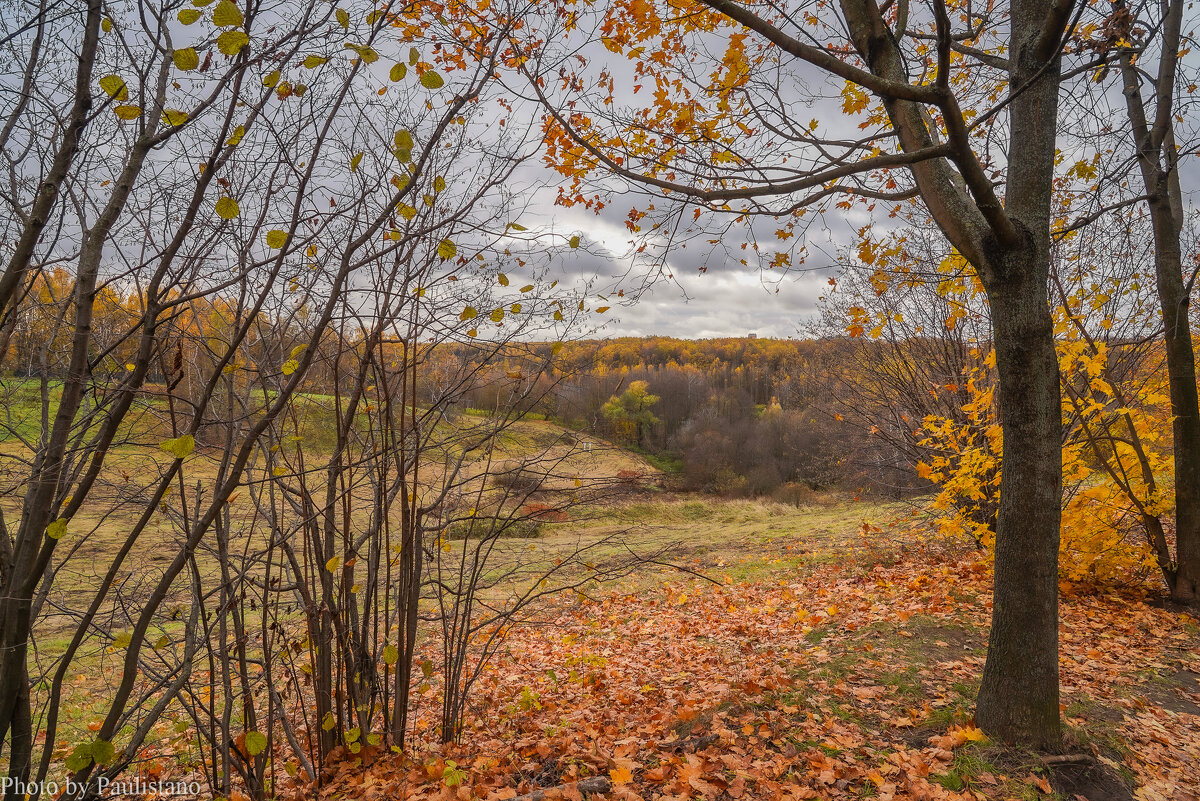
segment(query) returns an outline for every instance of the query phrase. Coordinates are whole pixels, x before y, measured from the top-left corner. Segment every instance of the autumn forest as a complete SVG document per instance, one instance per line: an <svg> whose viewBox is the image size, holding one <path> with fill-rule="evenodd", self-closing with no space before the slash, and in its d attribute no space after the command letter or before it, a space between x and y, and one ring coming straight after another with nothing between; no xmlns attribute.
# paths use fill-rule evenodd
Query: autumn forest
<svg viewBox="0 0 1200 801"><path fill-rule="evenodd" d="M0 0L0 789L5 801L120 798L591 801L990 801L1200 801L1200 403L1192 297L1200 270L1196 10L1183 0Z"/></svg>

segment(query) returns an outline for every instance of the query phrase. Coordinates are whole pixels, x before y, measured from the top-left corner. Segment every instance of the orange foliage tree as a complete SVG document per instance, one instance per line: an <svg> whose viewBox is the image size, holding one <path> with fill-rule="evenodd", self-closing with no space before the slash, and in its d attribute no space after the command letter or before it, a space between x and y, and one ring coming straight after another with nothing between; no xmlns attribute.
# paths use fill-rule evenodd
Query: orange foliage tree
<svg viewBox="0 0 1200 801"><path fill-rule="evenodd" d="M1077 61L1067 34L1085 8L1067 0L1047 4L1021 0L975 9L971 4L934 2L929 6L868 0L801 4L797 9L719 0L618 0L603 10L565 0L547 4L544 25L521 66L548 113L549 160L568 180L559 201L598 207L607 197L592 190L594 175L615 175L650 195L642 207L630 210L627 225L663 254L683 236L684 219L720 216L741 223L764 219L773 231L751 224L740 242L727 235L710 242L748 263L783 268L806 257L804 246L792 242L812 210L836 206L870 211L877 205L919 195L939 229L976 272L991 302L1005 440L998 521L994 617L976 715L984 728L1003 739L1050 747L1060 740L1057 652L1057 565L1061 471L1058 437L1060 401L1047 283L1050 254L1050 204L1060 88L1074 73L1064 69L1064 52ZM835 101L860 130L809 116L808 106ZM601 48L625 56L629 66L593 67L587 57ZM634 100L617 99L617 81L633 86ZM578 35L592 37L593 51L577 48ZM1000 159L991 152L994 142L1007 152Z"/></svg>

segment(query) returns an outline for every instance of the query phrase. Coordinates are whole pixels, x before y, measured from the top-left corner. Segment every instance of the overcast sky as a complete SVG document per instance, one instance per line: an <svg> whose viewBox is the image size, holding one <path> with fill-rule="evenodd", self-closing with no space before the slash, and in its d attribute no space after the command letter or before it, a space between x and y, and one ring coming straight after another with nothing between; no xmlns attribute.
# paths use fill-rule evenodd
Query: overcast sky
<svg viewBox="0 0 1200 801"><path fill-rule="evenodd" d="M804 326L815 314L840 251L852 241L853 230L869 222L864 211L836 212L812 218L808 229L792 243L797 253L801 244L807 248L807 261L784 273L740 265L743 254L737 247L746 237L745 227L735 225L723 235L721 248L707 244L705 235L669 249L661 262L636 261L630 250L634 235L626 228L625 219L629 205L644 207L644 196L622 201L618 197L598 214L581 206L567 208L553 205L557 176L538 162L521 166L522 176L514 182L532 188L520 221L540 233L554 231L565 237L579 234L582 245L576 250L561 249L550 264L548 277L576 287L589 282L613 302L608 323L598 336L642 336L661 335L684 338L741 337L751 333L772 338L805 337ZM778 224L764 217L758 225L773 230ZM624 301L611 295L619 288L625 291Z"/></svg>
<svg viewBox="0 0 1200 801"><path fill-rule="evenodd" d="M782 338L803 336L802 326L816 311L818 299L829 287L827 282L837 245L831 239L832 229L810 233L809 243L813 256L803 268L780 274L746 267L693 243L688 249L674 249L669 255L660 275L639 293L647 269L635 267L627 251L630 235L623 225L585 211L558 208L552 212L557 230L581 231L584 247L557 260L551 267L556 276L583 278L594 275L601 286L613 280L638 300L613 307L605 333L614 336L664 335L682 338L740 337L754 332L757 336Z"/></svg>

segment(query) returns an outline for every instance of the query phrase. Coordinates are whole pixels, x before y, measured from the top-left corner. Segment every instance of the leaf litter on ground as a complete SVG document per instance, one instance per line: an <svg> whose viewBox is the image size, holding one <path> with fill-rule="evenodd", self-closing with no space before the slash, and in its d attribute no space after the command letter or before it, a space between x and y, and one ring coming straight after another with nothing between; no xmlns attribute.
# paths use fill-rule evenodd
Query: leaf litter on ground
<svg viewBox="0 0 1200 801"><path fill-rule="evenodd" d="M426 686L415 714L415 741L404 756L369 747L356 755L343 752L327 766L321 797L501 800L548 788L544 798L579 801L578 780L608 776L609 796L620 801L705 799L915 799L919 801L1053 797L1055 779L1033 754L1024 759L990 742L970 717L983 662L990 609L990 570L977 553L910 542L894 563L865 564L848 553L847 558L724 586L675 579L629 591L561 602L536 626L515 627L475 688L461 744L437 745L437 688ZM1193 681L1200 672L1200 643L1194 616L1156 606L1151 595L1129 593L1064 595L1061 611L1062 699L1071 750L1125 781L1138 801L1196 801L1200 778L1200 698ZM300 780L285 779L277 789L279 798L310 796L312 787ZM459 781L445 782L449 763Z"/></svg>

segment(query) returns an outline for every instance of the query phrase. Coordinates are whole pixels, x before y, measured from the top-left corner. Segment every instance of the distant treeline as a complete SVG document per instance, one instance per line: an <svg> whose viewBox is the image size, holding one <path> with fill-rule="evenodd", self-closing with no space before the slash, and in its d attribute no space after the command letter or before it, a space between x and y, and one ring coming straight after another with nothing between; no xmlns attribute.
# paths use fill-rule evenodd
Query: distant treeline
<svg viewBox="0 0 1200 801"><path fill-rule="evenodd" d="M913 473L916 431L925 415L935 411L923 389L899 395L889 392L886 409L876 408L878 385L893 383L879 372L894 362L930 367L929 357L894 359L895 344L835 335L824 339L786 340L751 337L689 340L666 337L622 338L588 341L491 343L481 340L389 345L398 363L418 361L417 402L432 404L451 393L466 407L492 413L518 408L644 451L665 468L677 470L688 488L737 495L774 494L783 499L795 499L829 486L902 493L924 483ZM38 303L29 303L0 330L0 370L8 375L62 377L69 329L54 317L54 299L70 293L71 277L61 269L41 275L30 289ZM145 391L154 393L174 374L181 394L200 400L212 358L207 344L227 336L238 315L221 300L202 298L191 302L160 332L159 356L152 362ZM91 371L119 381L133 357L137 340L121 335L144 302L136 293L124 294L109 288L98 294L94 326L96 344ZM227 370L233 383L251 381L260 370L275 371L307 337L310 320L299 314L286 323L264 315ZM359 349L356 337L323 336L304 381L304 391L320 396L349 391ZM930 385L954 385L967 362L952 359L927 378ZM219 435L228 423L212 423L198 431L201 442ZM466 365L474 366L470 388L457 385ZM947 342L939 338L935 350L945 358ZM962 399L948 398L954 409Z"/></svg>
<svg viewBox="0 0 1200 801"><path fill-rule="evenodd" d="M495 354L495 381L472 393L470 404L484 410L503 408L512 389L508 379L536 380L546 384L529 410L664 458L659 463L679 469L687 487L733 495L773 495L784 500L800 500L813 490L834 487L889 493L906 492L924 484L913 472L911 455L890 440L856 399L864 362L886 346L848 337L805 340L784 340L753 337L687 340L664 337L629 338L520 346L523 353ZM909 430L895 432L900 443L911 441L926 410L919 409L910 417L918 423ZM543 366L537 378L522 363ZM448 345L441 355L444 359L457 347ZM460 350L456 358L473 358Z"/></svg>

